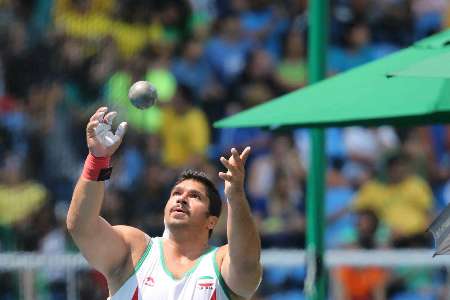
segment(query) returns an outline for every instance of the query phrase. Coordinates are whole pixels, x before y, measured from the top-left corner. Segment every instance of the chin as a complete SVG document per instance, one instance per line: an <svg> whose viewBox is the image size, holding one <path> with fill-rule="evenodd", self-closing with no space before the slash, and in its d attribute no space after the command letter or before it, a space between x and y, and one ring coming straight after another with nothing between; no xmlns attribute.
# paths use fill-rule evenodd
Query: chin
<svg viewBox="0 0 450 300"><path fill-rule="evenodd" d="M188 224L188 220L182 219L170 219L166 224L169 229L175 229L179 228L184 227Z"/></svg>

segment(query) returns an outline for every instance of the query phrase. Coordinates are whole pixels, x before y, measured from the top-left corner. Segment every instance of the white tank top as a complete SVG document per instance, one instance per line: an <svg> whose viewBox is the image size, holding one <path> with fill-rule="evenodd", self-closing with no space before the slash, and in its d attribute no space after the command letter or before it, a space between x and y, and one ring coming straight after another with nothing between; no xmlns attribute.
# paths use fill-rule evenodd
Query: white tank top
<svg viewBox="0 0 450 300"><path fill-rule="evenodd" d="M221 300L226 299L231 300L231 292L225 283L220 273L216 259L217 247L211 247L208 251L198 258L194 266L179 279L175 279L166 266L165 259L163 253L163 237L156 237L151 239L144 253L136 266L133 274L109 300L200 300Z"/></svg>

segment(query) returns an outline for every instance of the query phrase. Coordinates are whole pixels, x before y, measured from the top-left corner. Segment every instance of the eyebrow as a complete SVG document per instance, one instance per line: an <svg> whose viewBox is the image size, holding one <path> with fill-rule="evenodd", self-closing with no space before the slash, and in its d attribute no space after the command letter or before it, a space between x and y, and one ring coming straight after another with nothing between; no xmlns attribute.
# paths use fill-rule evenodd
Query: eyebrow
<svg viewBox="0 0 450 300"><path fill-rule="evenodd" d="M199 190L195 189L189 189L188 191L189 193L193 193L198 194L202 196L207 197L207 195ZM170 194L171 194L175 191L183 190L185 189L179 186L175 186L171 191Z"/></svg>

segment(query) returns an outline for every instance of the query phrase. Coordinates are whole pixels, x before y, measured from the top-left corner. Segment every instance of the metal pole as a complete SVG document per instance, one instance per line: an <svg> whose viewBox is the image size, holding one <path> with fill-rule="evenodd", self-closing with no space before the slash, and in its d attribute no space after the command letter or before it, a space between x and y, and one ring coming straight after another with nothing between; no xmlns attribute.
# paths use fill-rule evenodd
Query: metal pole
<svg viewBox="0 0 450 300"><path fill-rule="evenodd" d="M66 286L67 300L76 300L78 299L77 294L77 284L76 279L77 281L76 272L78 270L71 270L67 269L66 272Z"/></svg>
<svg viewBox="0 0 450 300"><path fill-rule="evenodd" d="M30 269L26 270L24 270L19 274L21 274L21 278L20 280L22 284L23 293L22 295L24 300L31 300L35 299L34 280L34 270Z"/></svg>
<svg viewBox="0 0 450 300"><path fill-rule="evenodd" d="M309 300L325 300L325 295L324 243L324 200L325 178L325 153L324 148L325 144L324 133L323 129L319 129L315 128L310 130L310 158L307 187L307 234L306 238L307 242L307 276L305 284L306 295ZM328 0L310 0L308 12L309 31L308 38L308 71L309 83L312 84L321 80L325 77L326 63L326 56L328 29Z"/></svg>

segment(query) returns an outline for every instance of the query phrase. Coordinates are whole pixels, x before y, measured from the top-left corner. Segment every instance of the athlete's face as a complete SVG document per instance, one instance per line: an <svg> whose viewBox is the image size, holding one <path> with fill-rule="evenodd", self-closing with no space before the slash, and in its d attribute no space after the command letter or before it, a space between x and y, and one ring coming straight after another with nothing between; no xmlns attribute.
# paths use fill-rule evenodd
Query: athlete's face
<svg viewBox="0 0 450 300"><path fill-rule="evenodd" d="M207 195L205 186L201 183L194 180L189 179L181 182L172 189L170 196L165 208L165 219L166 223L169 228L184 227L188 225L189 227L193 226L198 230L204 229L207 231L213 228L217 221L217 217L209 215L209 199Z"/></svg>

